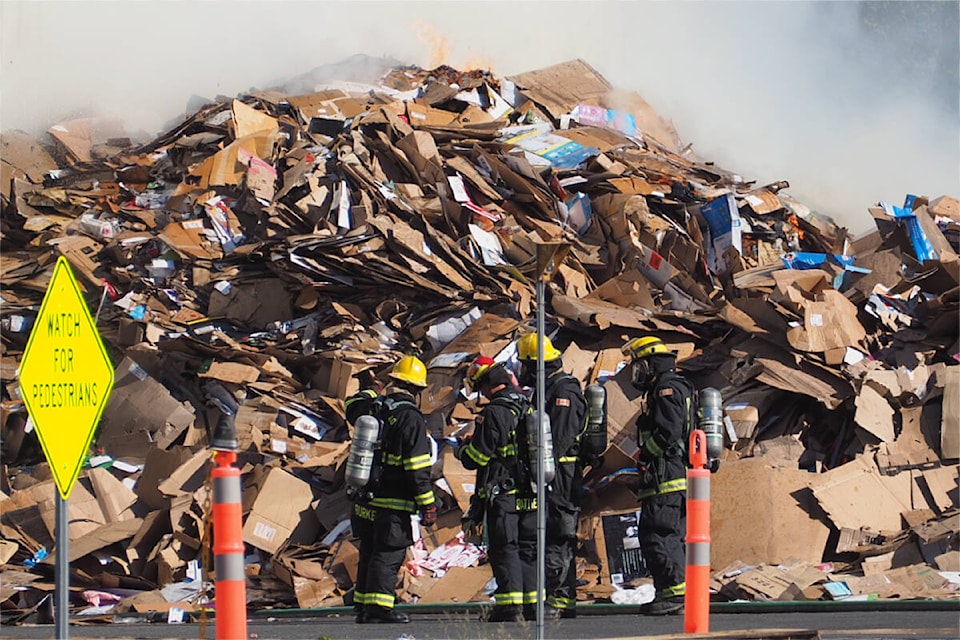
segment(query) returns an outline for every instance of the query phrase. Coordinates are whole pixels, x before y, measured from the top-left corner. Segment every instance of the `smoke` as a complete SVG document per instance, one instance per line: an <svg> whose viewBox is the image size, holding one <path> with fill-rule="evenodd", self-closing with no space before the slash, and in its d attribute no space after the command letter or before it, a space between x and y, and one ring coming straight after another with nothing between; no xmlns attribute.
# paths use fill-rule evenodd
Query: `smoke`
<svg viewBox="0 0 960 640"><path fill-rule="evenodd" d="M960 173L958 2L420 2L188 2L155 0L144 2L0 2L0 128L41 132L60 119L94 113L121 118L130 133L157 134L183 113L191 97L233 96L251 89L280 85L323 65L341 63L356 54L394 59L428 68L443 64L463 69L478 66L503 76L582 57L618 88L637 91L664 117L670 119L696 154L759 184L788 179L791 195L858 233L873 226L866 209L881 200L899 204L906 194L957 196ZM351 69L340 65L346 81Z"/></svg>

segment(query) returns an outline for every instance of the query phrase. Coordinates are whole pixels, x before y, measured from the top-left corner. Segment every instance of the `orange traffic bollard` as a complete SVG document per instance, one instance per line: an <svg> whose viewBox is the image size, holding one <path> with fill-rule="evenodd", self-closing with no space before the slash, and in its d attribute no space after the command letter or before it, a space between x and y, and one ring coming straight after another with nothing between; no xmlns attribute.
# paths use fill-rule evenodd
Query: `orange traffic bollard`
<svg viewBox="0 0 960 640"><path fill-rule="evenodd" d="M707 442L705 432L696 428L690 435L689 451L692 468L687 470L687 491L686 564L686 587L684 601L684 633L709 633L710 589L710 471L707 467Z"/></svg>
<svg viewBox="0 0 960 640"><path fill-rule="evenodd" d="M247 640L247 628L244 559L244 544L242 536L242 503L240 470L233 466L237 459L236 451L220 451L215 454L216 466L211 473L213 484L213 511L215 587L215 623L217 640Z"/></svg>

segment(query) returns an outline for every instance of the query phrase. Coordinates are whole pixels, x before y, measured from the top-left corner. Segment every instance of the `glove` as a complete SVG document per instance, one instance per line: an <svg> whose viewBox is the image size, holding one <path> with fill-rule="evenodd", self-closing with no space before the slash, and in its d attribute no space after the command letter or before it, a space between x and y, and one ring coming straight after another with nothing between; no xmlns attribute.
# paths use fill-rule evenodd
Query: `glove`
<svg viewBox="0 0 960 640"><path fill-rule="evenodd" d="M422 525L429 528L434 526L437 521L437 508L431 506L420 511L420 520Z"/></svg>
<svg viewBox="0 0 960 640"><path fill-rule="evenodd" d="M464 534L464 541L478 546L482 543L483 527L482 522L478 523L468 517L464 517L461 521L461 528Z"/></svg>

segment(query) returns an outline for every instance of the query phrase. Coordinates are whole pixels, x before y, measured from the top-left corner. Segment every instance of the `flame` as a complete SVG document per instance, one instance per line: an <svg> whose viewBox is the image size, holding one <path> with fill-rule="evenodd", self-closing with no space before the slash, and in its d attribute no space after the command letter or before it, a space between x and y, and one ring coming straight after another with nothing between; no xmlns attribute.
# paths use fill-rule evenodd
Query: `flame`
<svg viewBox="0 0 960 640"><path fill-rule="evenodd" d="M478 57L467 58L461 66L464 71L473 71L471 70L487 71L494 75L496 75L494 71L493 59L485 56L476 56Z"/></svg>
<svg viewBox="0 0 960 640"><path fill-rule="evenodd" d="M417 32L417 39L421 42L428 44L431 48L429 61L425 68L432 69L448 63L449 53L449 42L437 29L434 25L424 22L420 20L416 20L413 25Z"/></svg>
<svg viewBox="0 0 960 640"><path fill-rule="evenodd" d="M423 68L428 69L434 69L443 65L447 65L464 71L481 70L493 72L492 58L483 56L476 56L469 58L462 64L454 64L451 54L452 47L448 38L443 35L435 25L416 19L412 24L418 41L427 44L430 48L428 63Z"/></svg>

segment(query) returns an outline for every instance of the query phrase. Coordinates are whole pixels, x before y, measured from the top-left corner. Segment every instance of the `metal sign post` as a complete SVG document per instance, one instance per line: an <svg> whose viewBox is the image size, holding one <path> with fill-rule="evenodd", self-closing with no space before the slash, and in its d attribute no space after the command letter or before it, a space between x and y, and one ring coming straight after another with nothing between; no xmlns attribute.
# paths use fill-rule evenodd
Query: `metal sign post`
<svg viewBox="0 0 960 640"><path fill-rule="evenodd" d="M68 500L92 441L94 432L114 384L114 369L68 261L62 255L56 262L52 276L20 363L18 374L19 392L35 429L57 487L55 540L56 578L56 630L58 639L68 639L69 591L69 565Z"/></svg>
<svg viewBox="0 0 960 640"><path fill-rule="evenodd" d="M543 442L543 417L545 409L545 375L543 347L544 315L544 283L542 277L538 277L536 285L537 301L537 330L538 334L537 357L537 378L536 382L537 396L537 437L536 441L538 461L537 470L537 602L536 607L537 639L542 640L544 627L545 570L546 520L546 499L544 449Z"/></svg>
<svg viewBox="0 0 960 640"><path fill-rule="evenodd" d="M55 616L56 636L57 640L66 640L69 636L69 546L67 501L58 494L56 498L56 514L55 535L56 539L55 556L56 569L55 576Z"/></svg>
<svg viewBox="0 0 960 640"><path fill-rule="evenodd" d="M545 398L544 333L545 329L544 292L545 281L549 279L564 258L570 246L562 243L539 243L536 250L537 270L536 295L537 313L537 377L536 382L537 410L537 454L538 458L537 473L537 600L536 610L537 630L537 640L543 640L544 636L546 518L545 448L544 443L543 417L545 412Z"/></svg>

